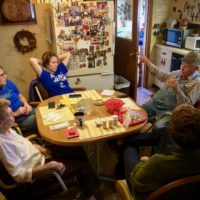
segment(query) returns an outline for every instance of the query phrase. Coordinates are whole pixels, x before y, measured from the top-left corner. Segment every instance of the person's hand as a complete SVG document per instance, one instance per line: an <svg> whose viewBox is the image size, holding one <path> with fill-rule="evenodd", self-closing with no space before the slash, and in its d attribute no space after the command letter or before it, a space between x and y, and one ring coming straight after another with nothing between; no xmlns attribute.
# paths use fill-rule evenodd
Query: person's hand
<svg viewBox="0 0 200 200"><path fill-rule="evenodd" d="M60 162L54 161L52 161L46 164L48 170L49 169L53 169L57 171L62 175L65 171L66 169L64 164Z"/></svg>
<svg viewBox="0 0 200 200"><path fill-rule="evenodd" d="M166 85L170 86L170 88L171 86L173 90L176 91L177 91L179 86L178 87L178 82L176 80L172 79L168 79L166 82Z"/></svg>
<svg viewBox="0 0 200 200"><path fill-rule="evenodd" d="M146 65L150 63L150 60L143 54L142 56L141 54L140 61L145 64L146 64Z"/></svg>
<svg viewBox="0 0 200 200"><path fill-rule="evenodd" d="M34 147L35 145L37 149L44 155L45 155L46 158L51 158L51 150L42 146L38 144L34 144Z"/></svg>
<svg viewBox="0 0 200 200"><path fill-rule="evenodd" d="M145 161L149 160L149 157L147 156L143 156L139 159L142 161Z"/></svg>
<svg viewBox="0 0 200 200"><path fill-rule="evenodd" d="M31 113L32 109L32 108L29 104L25 104L24 106L25 110L26 110L25 115L29 115Z"/></svg>
<svg viewBox="0 0 200 200"><path fill-rule="evenodd" d="M26 108L24 107L19 107L14 113L14 115L15 117L21 115L25 115L26 111Z"/></svg>

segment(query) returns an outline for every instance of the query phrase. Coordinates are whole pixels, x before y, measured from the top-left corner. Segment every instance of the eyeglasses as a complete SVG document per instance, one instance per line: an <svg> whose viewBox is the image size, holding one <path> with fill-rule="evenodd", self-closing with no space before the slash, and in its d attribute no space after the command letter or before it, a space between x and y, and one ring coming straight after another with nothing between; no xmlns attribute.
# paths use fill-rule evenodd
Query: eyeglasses
<svg viewBox="0 0 200 200"><path fill-rule="evenodd" d="M0 73L0 77L6 76L6 73L4 71L1 75Z"/></svg>

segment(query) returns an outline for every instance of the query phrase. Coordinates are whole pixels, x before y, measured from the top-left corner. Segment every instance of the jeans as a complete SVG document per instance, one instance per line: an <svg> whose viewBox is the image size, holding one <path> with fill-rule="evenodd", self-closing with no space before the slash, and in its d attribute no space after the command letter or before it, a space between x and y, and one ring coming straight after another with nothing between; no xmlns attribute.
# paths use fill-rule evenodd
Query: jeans
<svg viewBox="0 0 200 200"><path fill-rule="evenodd" d="M154 123L154 130L160 128L169 126L168 125L168 121L169 123L170 117L172 115L169 115L170 111L168 110L161 111L155 108L154 107L153 103L149 102L147 103L142 105L143 109L144 108L148 115L148 121L152 123Z"/></svg>
<svg viewBox="0 0 200 200"><path fill-rule="evenodd" d="M119 179L123 179L126 175L129 172L126 172L126 166L125 162L129 162L129 158L125 158L123 152L127 152L126 151L127 148L132 147L138 148L140 146L152 146L153 148L154 153L161 153L167 155L171 154L173 150L174 147L176 147L176 143L172 140L168 133L168 128L166 127L162 127L164 128L157 129L151 132L147 133L138 133L125 138L124 137L124 142L120 149L120 153L118 158L118 162L115 168L116 177ZM132 155L135 156L135 154ZM127 161L125 160L128 159Z"/></svg>
<svg viewBox="0 0 200 200"><path fill-rule="evenodd" d="M129 177L131 172L138 162L139 159L138 150L137 148L129 146L129 147L126 148L123 154L124 166L125 172L125 176L127 183L129 187L130 189L131 187L131 185L129 181Z"/></svg>
<svg viewBox="0 0 200 200"><path fill-rule="evenodd" d="M16 117L15 120L19 125L19 127L23 130L21 131L30 132L28 131L32 132L36 131L37 133L37 125L35 115L35 110L34 107L32 111L28 116L24 115L21 115Z"/></svg>

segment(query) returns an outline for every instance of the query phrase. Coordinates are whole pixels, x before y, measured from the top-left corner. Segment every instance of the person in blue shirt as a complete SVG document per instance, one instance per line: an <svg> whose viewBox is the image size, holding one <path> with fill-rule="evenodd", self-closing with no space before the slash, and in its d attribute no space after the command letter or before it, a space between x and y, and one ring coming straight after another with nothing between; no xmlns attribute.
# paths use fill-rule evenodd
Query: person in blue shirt
<svg viewBox="0 0 200 200"><path fill-rule="evenodd" d="M16 122L17 122L22 130L26 132L33 131L37 131L37 126L35 118L35 112L33 108L29 105L26 99L22 93L21 93L17 87L11 80L7 80L7 76L3 68L3 67L0 66L0 98L4 98L10 101L10 106L14 114Z"/></svg>
<svg viewBox="0 0 200 200"><path fill-rule="evenodd" d="M48 92L50 96L54 96L68 93L72 93L73 91L69 85L68 81L66 76L68 71L67 67L66 67L69 62L71 56L70 52L68 52L64 53L59 56L58 57L55 53L49 52L47 52L43 54L42 59L42 64L39 59L35 58L30 58L30 62L31 66L35 72L40 82L41 82ZM58 64L58 60L61 60L61 63Z"/></svg>

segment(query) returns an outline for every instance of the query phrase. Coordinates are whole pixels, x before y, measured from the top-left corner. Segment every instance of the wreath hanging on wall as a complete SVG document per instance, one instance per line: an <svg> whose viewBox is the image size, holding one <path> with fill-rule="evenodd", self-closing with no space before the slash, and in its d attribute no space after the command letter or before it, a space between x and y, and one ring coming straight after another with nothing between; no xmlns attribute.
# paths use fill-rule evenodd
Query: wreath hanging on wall
<svg viewBox="0 0 200 200"><path fill-rule="evenodd" d="M15 46L17 49L19 51L24 54L34 50L36 47L36 39L34 34L29 31L23 30L20 31L15 34L15 35L13 40L15 44Z"/></svg>

